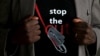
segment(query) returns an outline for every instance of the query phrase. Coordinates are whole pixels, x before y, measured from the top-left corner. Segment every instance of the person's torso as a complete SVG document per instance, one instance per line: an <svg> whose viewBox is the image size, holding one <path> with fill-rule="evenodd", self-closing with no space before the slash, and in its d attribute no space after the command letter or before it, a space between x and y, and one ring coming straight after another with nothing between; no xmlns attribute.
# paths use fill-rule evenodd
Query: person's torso
<svg viewBox="0 0 100 56"><path fill-rule="evenodd" d="M40 19L39 21L41 22L39 22L41 26L41 39L37 42L35 44L35 48L36 56L41 56L39 55L48 56L71 56L75 55L73 56L78 56L78 47L77 47L78 45L74 43L74 33L72 31L72 21L75 17L76 19L76 12L74 0L61 0L63 1L59 0L37 0L37 3L38 9L40 12L40 14L42 18L38 18ZM49 31L46 29L49 29L50 26L54 26L59 32L65 36L65 40L64 45L65 45L67 49L67 53L66 54L58 52L55 48L52 43L47 36L47 32L45 31ZM35 15L38 16L37 12Z"/></svg>

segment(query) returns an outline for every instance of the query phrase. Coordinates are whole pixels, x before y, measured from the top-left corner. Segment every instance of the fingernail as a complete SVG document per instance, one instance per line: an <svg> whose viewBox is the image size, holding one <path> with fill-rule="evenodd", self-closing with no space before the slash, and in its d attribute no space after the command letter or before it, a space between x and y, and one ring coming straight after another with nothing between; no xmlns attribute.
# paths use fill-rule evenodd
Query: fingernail
<svg viewBox="0 0 100 56"><path fill-rule="evenodd" d="M36 17L31 18L34 20L38 20L40 18Z"/></svg>
<svg viewBox="0 0 100 56"><path fill-rule="evenodd" d="M36 17L34 18L37 20L40 18Z"/></svg>

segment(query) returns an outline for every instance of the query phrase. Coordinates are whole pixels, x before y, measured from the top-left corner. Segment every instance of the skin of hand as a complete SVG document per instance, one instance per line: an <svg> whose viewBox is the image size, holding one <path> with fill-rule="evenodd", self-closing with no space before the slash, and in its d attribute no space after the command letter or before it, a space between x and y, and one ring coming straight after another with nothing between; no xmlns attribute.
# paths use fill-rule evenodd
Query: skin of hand
<svg viewBox="0 0 100 56"><path fill-rule="evenodd" d="M31 16L26 19L24 21L20 27L18 27L14 34L14 36L12 40L13 40L13 43L22 44L30 44L36 42L40 39L40 36L39 36L41 32L40 30L40 26L38 21L38 17L34 16Z"/></svg>
<svg viewBox="0 0 100 56"><path fill-rule="evenodd" d="M73 21L74 25L75 39L76 42L81 45L88 45L92 44L96 42L96 36L93 30L92 31L92 27L88 24L79 18L75 18Z"/></svg>

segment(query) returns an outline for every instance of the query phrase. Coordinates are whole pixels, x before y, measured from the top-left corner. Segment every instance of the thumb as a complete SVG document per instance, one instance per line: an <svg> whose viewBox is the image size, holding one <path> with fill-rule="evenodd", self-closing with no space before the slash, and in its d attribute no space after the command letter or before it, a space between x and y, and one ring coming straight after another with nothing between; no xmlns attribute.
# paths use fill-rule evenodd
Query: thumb
<svg viewBox="0 0 100 56"><path fill-rule="evenodd" d="M38 20L39 18L36 16L34 16L30 19L34 20Z"/></svg>
<svg viewBox="0 0 100 56"><path fill-rule="evenodd" d="M78 18L76 18L72 21L75 23L83 22L84 21Z"/></svg>
<svg viewBox="0 0 100 56"><path fill-rule="evenodd" d="M28 17L26 20L25 18L25 22L28 22L32 20L38 20L39 18L35 16L32 16Z"/></svg>

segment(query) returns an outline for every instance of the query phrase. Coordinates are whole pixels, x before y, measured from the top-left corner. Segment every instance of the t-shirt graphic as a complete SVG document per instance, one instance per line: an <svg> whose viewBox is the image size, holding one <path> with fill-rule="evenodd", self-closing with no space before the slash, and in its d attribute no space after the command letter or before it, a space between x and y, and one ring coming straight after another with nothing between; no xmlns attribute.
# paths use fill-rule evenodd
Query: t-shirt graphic
<svg viewBox="0 0 100 56"><path fill-rule="evenodd" d="M77 44L74 43L74 34L72 30L73 27L72 24L73 26L72 22L73 18L77 17L76 16L76 12L74 2L74 0L37 0L37 2L36 6L37 10L36 9L35 15L39 17L39 21L41 22L39 22L41 26L41 39L37 42L35 44L35 50L36 54L34 55L39 56L79 56L76 54L78 54L77 50L78 52ZM67 48L67 52L66 53L62 53L56 50L52 42L48 37L48 34L47 34L49 30L49 29L52 25L61 35L64 35L65 39L64 38L64 43L62 43L66 46L64 47Z"/></svg>

